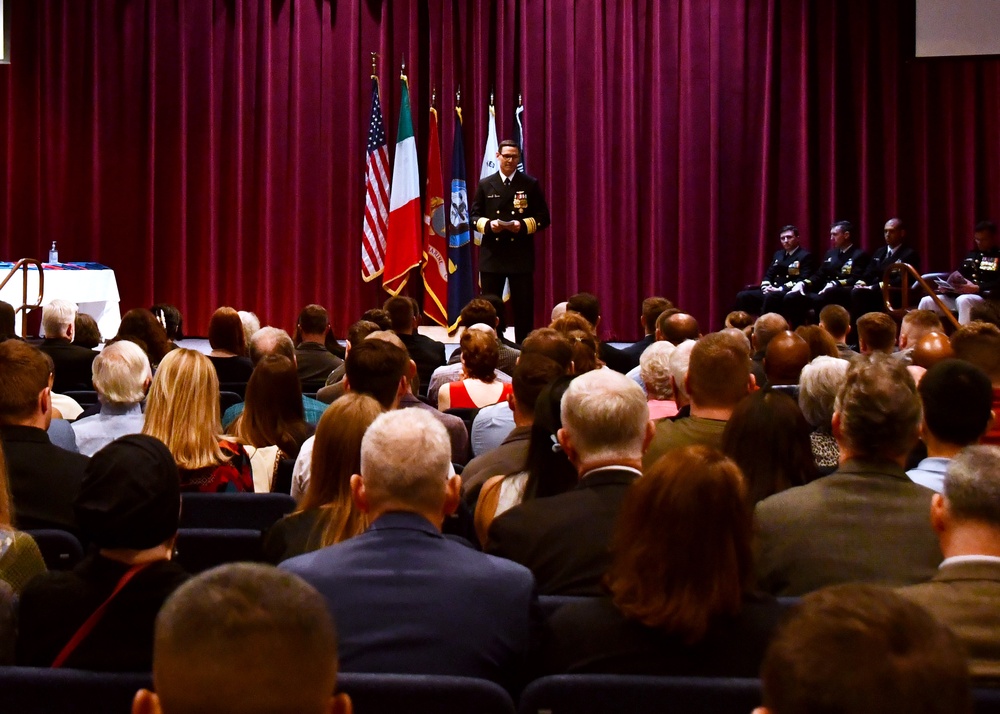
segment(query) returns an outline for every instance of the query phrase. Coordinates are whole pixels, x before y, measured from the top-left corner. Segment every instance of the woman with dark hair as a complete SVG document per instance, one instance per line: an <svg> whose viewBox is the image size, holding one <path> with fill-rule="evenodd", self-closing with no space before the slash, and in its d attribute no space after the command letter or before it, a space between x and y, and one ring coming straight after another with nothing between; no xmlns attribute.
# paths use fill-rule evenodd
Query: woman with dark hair
<svg viewBox="0 0 1000 714"><path fill-rule="evenodd" d="M599 342L593 327L583 316L570 310L551 323L550 327L561 333L570 341L573 351L574 373L578 375L605 366L599 357Z"/></svg>
<svg viewBox="0 0 1000 714"><path fill-rule="evenodd" d="M151 307L150 311L165 330L169 340L175 343L180 340L184 340L182 316L178 308L172 305L164 303L160 303Z"/></svg>
<svg viewBox="0 0 1000 714"><path fill-rule="evenodd" d="M612 563L604 579L608 596L566 605L551 615L549 632L540 660L546 673L616 673L651 675L756 677L768 642L779 621L783 608L772 598L753 594L752 519L739 466L715 449L701 445L679 448L656 462L630 488L625 496L612 542Z"/></svg>
<svg viewBox="0 0 1000 714"><path fill-rule="evenodd" d="M248 351L242 321L238 312L233 307L220 307L213 313L209 323L208 338L212 350L208 357L215 368L220 383L247 383L254 368L247 355Z"/></svg>
<svg viewBox="0 0 1000 714"><path fill-rule="evenodd" d="M312 445L311 472L305 494L296 512L281 519L265 533L263 545L264 561L276 564L292 557L340 542L363 532L368 524L367 517L353 505L350 483L351 476L360 472L361 441L367 428L382 412L382 406L372 396L351 392L336 400L325 412L319 422Z"/></svg>
<svg viewBox="0 0 1000 714"><path fill-rule="evenodd" d="M305 420L301 389L295 364L285 356L269 355L262 358L254 370L248 383L244 410L230 426L227 433L259 449L271 446L278 446L279 458L296 458L302 444L312 433L312 429Z"/></svg>
<svg viewBox="0 0 1000 714"><path fill-rule="evenodd" d="M74 336L73 343L82 347L93 349L101 344L102 338L99 328L94 318L90 315L82 312L78 312L75 318Z"/></svg>
<svg viewBox="0 0 1000 714"><path fill-rule="evenodd" d="M168 337L165 329L152 312L143 308L135 308L125 313L123 317L116 336L113 341L128 340L140 345L146 352L152 367L155 369L169 351L175 348Z"/></svg>
<svg viewBox="0 0 1000 714"><path fill-rule="evenodd" d="M809 426L795 400L789 395L782 392L765 388L749 395L738 404L727 423L722 438L722 451L740 466L746 481L750 508L759 501L781 491L810 482L819 476L812 452Z"/></svg>
<svg viewBox="0 0 1000 714"><path fill-rule="evenodd" d="M444 384L438 392L438 408L442 411L452 408L466 408L475 409L491 405L506 400L512 390L511 384L503 383L496 379L496 371L499 359L499 343L492 329L467 329L463 332L460 343L463 380Z"/></svg>

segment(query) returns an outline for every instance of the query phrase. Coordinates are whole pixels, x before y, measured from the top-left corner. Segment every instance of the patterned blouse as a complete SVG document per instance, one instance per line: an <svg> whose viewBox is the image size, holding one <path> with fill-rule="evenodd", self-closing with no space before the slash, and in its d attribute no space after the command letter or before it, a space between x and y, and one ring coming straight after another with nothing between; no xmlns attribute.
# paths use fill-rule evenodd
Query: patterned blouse
<svg viewBox="0 0 1000 714"><path fill-rule="evenodd" d="M241 444L221 438L218 443L223 452L228 456L228 460L221 464L193 470L180 469L181 490L189 492L254 492L253 478L250 458Z"/></svg>

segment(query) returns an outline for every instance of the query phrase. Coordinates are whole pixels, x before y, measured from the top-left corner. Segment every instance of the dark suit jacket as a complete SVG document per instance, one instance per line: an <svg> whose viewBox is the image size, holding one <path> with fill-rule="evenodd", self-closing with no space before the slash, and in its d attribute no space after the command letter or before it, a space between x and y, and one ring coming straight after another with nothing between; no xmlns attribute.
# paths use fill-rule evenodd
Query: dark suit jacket
<svg viewBox="0 0 1000 714"><path fill-rule="evenodd" d="M741 612L735 616L719 616L713 619L705 636L696 643L688 644L680 637L626 618L613 604L609 597L583 599L563 606L550 616L540 659L543 674L611 673L655 676L740 677L757 677L767 645L784 612L783 607L771 597L746 595Z"/></svg>
<svg viewBox="0 0 1000 714"><path fill-rule="evenodd" d="M418 408L426 411L445 426L451 443L452 461L459 464L465 464L469 459L469 432L463 420L457 416L443 413L431 406L422 402L416 397L408 393L399 400L399 408Z"/></svg>
<svg viewBox="0 0 1000 714"><path fill-rule="evenodd" d="M908 263L920 271L920 257L914 249L904 244L899 247L890 260L888 254L889 249L887 245L883 245L873 253L871 260L862 277L863 281L869 286L878 286L882 279L886 267L891 263ZM899 282L898 277L894 284Z"/></svg>
<svg viewBox="0 0 1000 714"><path fill-rule="evenodd" d="M815 293L822 289L827 283L834 281L843 287L852 287L861 277L869 264L869 256L859 247L853 246L844 252L834 248L826 253L822 263L814 275L805 282L805 293Z"/></svg>
<svg viewBox="0 0 1000 714"><path fill-rule="evenodd" d="M443 344L424 335L415 332L414 334L399 334L398 336L405 346L411 359L415 362L420 380L420 393L426 395L431 376L435 368L445 365L445 348Z"/></svg>
<svg viewBox="0 0 1000 714"><path fill-rule="evenodd" d="M791 288L796 282L810 278L816 270L817 266L816 257L800 245L796 250L789 254L783 249L776 251L762 281L762 285L766 284L774 287Z"/></svg>
<svg viewBox="0 0 1000 714"><path fill-rule="evenodd" d="M489 679L513 689L523 683L525 660L536 638L537 602L532 574L519 565L483 554L446 537L422 517L412 513L396 512L382 515L363 534L333 546L287 560L279 566L302 577L323 595L338 628L340 671L456 675Z"/></svg>
<svg viewBox="0 0 1000 714"><path fill-rule="evenodd" d="M897 586L921 582L933 576L941 559L937 538L929 523L930 502L934 492L911 481L899 466L891 462L852 460L842 465L836 472L805 485L780 492L758 503L755 512L758 534L757 575L760 588L775 595L802 595L828 585L847 582L871 582Z"/></svg>
<svg viewBox="0 0 1000 714"><path fill-rule="evenodd" d="M596 596L601 594L600 581L610 562L609 544L620 506L628 487L639 475L633 470L617 468L597 471L585 476L574 490L555 496L527 501L505 512L492 522L485 551L512 560L526 566L534 573L541 595L558 595Z"/></svg>
<svg viewBox="0 0 1000 714"><path fill-rule="evenodd" d="M512 177L510 186L504 186L502 175L498 172L481 180L470 209L470 217L473 227L483 235L479 256L479 267L481 272L496 273L533 273L535 260L532 234L549 226L550 220L549 210L537 180L518 170ZM494 234L488 224L495 219L509 221L516 220L522 224L519 234L504 230ZM523 205L517 206L519 200L523 201Z"/></svg>
<svg viewBox="0 0 1000 714"><path fill-rule="evenodd" d="M600 342L598 348L598 355L603 362L611 369L620 373L624 374L631 370L634 366L630 358L622 353L622 351L605 342Z"/></svg>
<svg viewBox="0 0 1000 714"><path fill-rule="evenodd" d="M25 426L0 426L13 503L16 526L22 530L52 528L77 532L73 503L89 458L54 446L43 429Z"/></svg>
<svg viewBox="0 0 1000 714"><path fill-rule="evenodd" d="M630 370L639 365L641 356L645 349L655 342L655 334L648 334L640 340L627 347L622 348L619 352L626 357L631 365Z"/></svg>
<svg viewBox="0 0 1000 714"><path fill-rule="evenodd" d="M979 680L987 679L994 683L1000 681L1000 575L1000 562L971 561L944 563L929 582L898 589L899 593L918 603L951 628L965 646L969 655L970 671L973 677Z"/></svg>
<svg viewBox="0 0 1000 714"><path fill-rule="evenodd" d="M301 383L325 381L332 371L343 364L343 360L329 352L324 345L314 342L302 342L295 349L297 371Z"/></svg>
<svg viewBox="0 0 1000 714"><path fill-rule="evenodd" d="M53 391L60 393L70 390L92 390L92 364L97 355L95 351L72 343L64 338L50 338L44 340L37 348L52 358L54 365L54 376Z"/></svg>
<svg viewBox="0 0 1000 714"><path fill-rule="evenodd" d="M514 474L525 469L530 442L531 426L521 426L513 429L499 446L471 459L462 471L462 492L468 504L474 505L485 482L493 476Z"/></svg>

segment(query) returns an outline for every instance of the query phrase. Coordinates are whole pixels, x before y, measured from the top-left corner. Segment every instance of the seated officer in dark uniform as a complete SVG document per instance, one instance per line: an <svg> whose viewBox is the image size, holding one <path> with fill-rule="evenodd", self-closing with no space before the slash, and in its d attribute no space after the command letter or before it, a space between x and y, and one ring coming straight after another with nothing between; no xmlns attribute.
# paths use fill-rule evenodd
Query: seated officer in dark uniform
<svg viewBox="0 0 1000 714"><path fill-rule="evenodd" d="M510 282L510 297L513 309L516 342L520 343L533 328L533 276L535 257L532 237L534 233L547 227L550 222L549 210L537 180L517 170L520 154L517 143L511 140L503 140L499 146L500 171L480 180L470 211L470 218L476 230L483 234L479 260L482 292L486 294L503 295L505 280Z"/></svg>
<svg viewBox="0 0 1000 714"><path fill-rule="evenodd" d="M816 257L800 245L799 231L795 225L785 225L780 232L780 241L783 249L776 251L760 285L741 291L737 296L735 310L741 310L756 316L774 311L774 307L779 307L783 294L797 282L811 277L816 269Z"/></svg>
<svg viewBox="0 0 1000 714"><path fill-rule="evenodd" d="M974 227L974 239L975 247L964 259L958 269L947 278L948 288L939 287L940 299L950 309L958 312L958 322L963 325L972 321L972 308L987 298L997 299L1000 286L1000 247L997 243L997 225L991 221L982 221ZM941 312L932 297L928 296L921 299L918 307Z"/></svg>
<svg viewBox="0 0 1000 714"><path fill-rule="evenodd" d="M793 328L802 324L811 308L818 312L827 304L837 304L849 308L852 288L867 268L869 257L861 248L855 245L852 238L853 226L849 221L838 221L831 226L830 239L833 247L827 252L817 272L811 277L798 282L782 296L781 308L775 310L784 316Z"/></svg>
<svg viewBox="0 0 1000 714"><path fill-rule="evenodd" d="M880 312L884 310L882 291L882 279L887 266L894 263L906 263L919 270L919 256L915 250L904 243L906 231L900 218L891 218L885 223L883 231L885 245L876 250L861 279L856 282L851 294L851 310L852 322L856 323L859 317L870 312ZM903 279L897 273L891 281L892 285L898 287Z"/></svg>

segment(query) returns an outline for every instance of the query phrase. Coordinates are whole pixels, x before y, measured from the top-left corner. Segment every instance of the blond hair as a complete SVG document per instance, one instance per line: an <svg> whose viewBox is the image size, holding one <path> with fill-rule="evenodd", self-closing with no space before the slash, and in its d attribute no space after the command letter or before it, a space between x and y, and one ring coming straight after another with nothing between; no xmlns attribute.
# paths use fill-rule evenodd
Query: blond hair
<svg viewBox="0 0 1000 714"><path fill-rule="evenodd" d="M192 470L216 466L228 460L219 444L221 432L218 376L214 367L208 358L200 352L189 349L176 349L166 355L158 368L148 394L143 433L154 437L166 444L180 469Z"/></svg>

